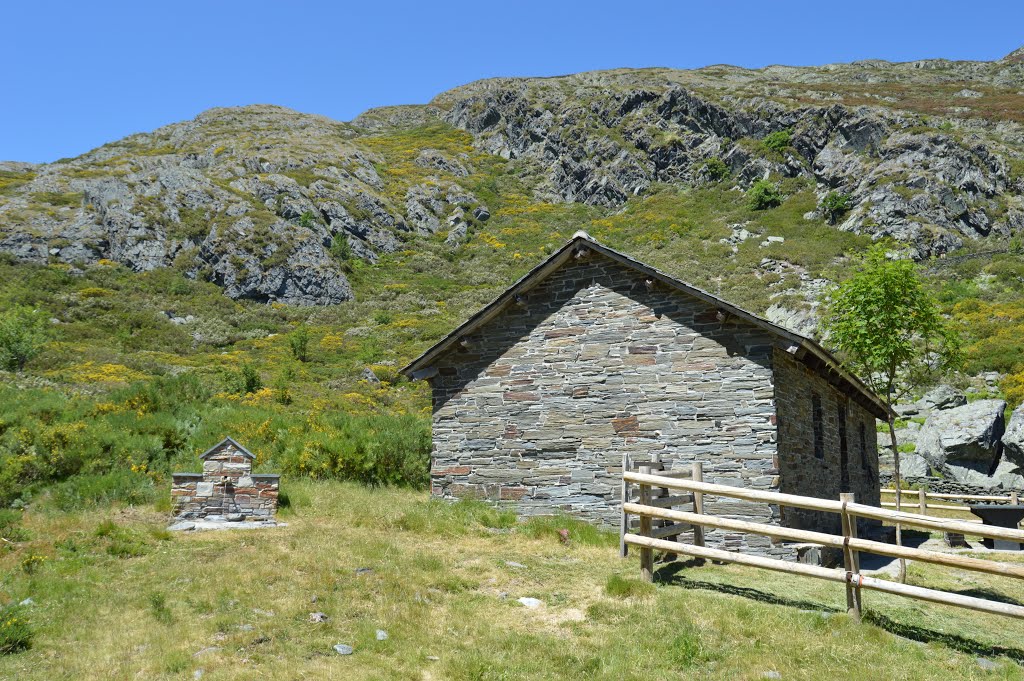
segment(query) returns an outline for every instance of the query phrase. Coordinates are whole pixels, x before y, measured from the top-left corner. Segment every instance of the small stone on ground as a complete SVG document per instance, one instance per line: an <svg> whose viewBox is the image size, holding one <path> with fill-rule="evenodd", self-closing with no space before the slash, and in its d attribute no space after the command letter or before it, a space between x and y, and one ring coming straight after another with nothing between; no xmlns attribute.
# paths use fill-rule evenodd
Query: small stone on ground
<svg viewBox="0 0 1024 681"><path fill-rule="evenodd" d="M323 623L328 621L329 617L325 613L321 612L314 612L309 614L309 621L315 623Z"/></svg>
<svg viewBox="0 0 1024 681"><path fill-rule="evenodd" d="M506 560L505 565L512 568L522 569L527 567L526 565L513 561Z"/></svg>
<svg viewBox="0 0 1024 681"><path fill-rule="evenodd" d="M544 604L542 601L538 599L530 597L522 597L517 600L525 607L532 609L540 607Z"/></svg>
<svg viewBox="0 0 1024 681"><path fill-rule="evenodd" d="M333 646L333 647L336 652L341 655L352 655L354 651L353 647L345 644L337 644Z"/></svg>
<svg viewBox="0 0 1024 681"><path fill-rule="evenodd" d="M381 641L388 639L388 635L386 631L379 629L376 632L376 640Z"/></svg>
<svg viewBox="0 0 1024 681"><path fill-rule="evenodd" d="M975 660L980 668L987 671L993 671L998 669L1000 665L998 665L992 661L985 658L980 657Z"/></svg>

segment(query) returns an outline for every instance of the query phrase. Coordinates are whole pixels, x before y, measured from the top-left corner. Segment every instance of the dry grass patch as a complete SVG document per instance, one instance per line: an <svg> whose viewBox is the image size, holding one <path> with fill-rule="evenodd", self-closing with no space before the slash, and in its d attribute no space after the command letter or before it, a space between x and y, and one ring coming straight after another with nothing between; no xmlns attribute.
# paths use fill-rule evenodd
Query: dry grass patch
<svg viewBox="0 0 1024 681"><path fill-rule="evenodd" d="M281 514L289 527L259 531L165 535L159 513L125 508L64 514L39 508L28 512L22 523L33 538L0 552L0 601L34 600L27 609L35 634L30 650L0 657L0 677L24 679L179 679L202 669L204 679L309 679L759 678L764 671L778 670L785 679L822 678L841 668L853 679L1021 678L1020 667L998 654L1024 659L1014 642L1024 639L1019 623L867 593L867 611L884 616L877 624L856 625L845 617L842 588L730 566L662 564L657 587L640 582L636 559L619 560L614 537L564 519L539 519L524 524L479 503L447 505L414 491L373 490L349 484L294 482L287 487L292 506ZM913 564L910 577L917 583L963 589L984 589L1005 598L1024 599L1024 591L998 580L950 573L943 576ZM989 676L974 661L978 654L996 660L1000 670ZM28 553L47 557L31 574L19 567ZM332 650L337 642L354 646L354 654L343 658ZM519 604L519 597L538 598L544 604L534 609ZM134 551L109 551L116 542L137 547ZM309 621L315 611L328 615L326 623ZM558 538L562 527L571 531L568 545ZM931 641L922 647L904 636Z"/></svg>

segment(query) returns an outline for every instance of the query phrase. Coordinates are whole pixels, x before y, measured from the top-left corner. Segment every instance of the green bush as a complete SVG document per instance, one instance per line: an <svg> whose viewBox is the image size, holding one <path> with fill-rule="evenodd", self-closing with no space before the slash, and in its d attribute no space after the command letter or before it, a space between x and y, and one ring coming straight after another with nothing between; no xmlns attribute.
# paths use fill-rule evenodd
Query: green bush
<svg viewBox="0 0 1024 681"><path fill-rule="evenodd" d="M0 537L10 542L21 542L31 540L31 533L25 528L20 525L22 515L22 511L11 509L0 509Z"/></svg>
<svg viewBox="0 0 1024 681"><path fill-rule="evenodd" d="M819 208L829 224L835 224L844 214L850 210L851 204L851 197L846 194L834 191L830 191L824 196L819 204Z"/></svg>
<svg viewBox="0 0 1024 681"><path fill-rule="evenodd" d="M262 389L263 385L262 379L257 369L253 364L246 362L237 371L227 371L224 376L225 380L225 386L228 392L240 395L252 394L257 392Z"/></svg>
<svg viewBox="0 0 1024 681"><path fill-rule="evenodd" d="M292 442L284 450L277 462L284 473L308 475L315 478L337 478L372 485L396 485L423 488L429 483L429 455L431 447L430 431L426 421L414 416L393 416L387 415L353 416L342 414L324 414L322 428L314 428L303 441Z"/></svg>
<svg viewBox="0 0 1024 681"><path fill-rule="evenodd" d="M289 345L292 355L296 359L301 362L307 362L309 357L308 353L310 337L308 328L305 324L301 324L288 336Z"/></svg>
<svg viewBox="0 0 1024 681"><path fill-rule="evenodd" d="M48 337L48 318L42 311L19 305L0 313L0 368L11 370L22 371L28 361L37 356L41 351Z"/></svg>
<svg viewBox="0 0 1024 681"><path fill-rule="evenodd" d="M791 145L791 133L788 129L770 133L762 139L761 144L768 150L776 152L781 152Z"/></svg>
<svg viewBox="0 0 1024 681"><path fill-rule="evenodd" d="M29 649L32 643L33 633L24 609L18 606L8 606L0 609L0 655L10 654Z"/></svg>
<svg viewBox="0 0 1024 681"><path fill-rule="evenodd" d="M345 232L340 232L333 237L330 248L331 254L337 259L344 262L350 260L352 256L352 251Z"/></svg>
<svg viewBox="0 0 1024 681"><path fill-rule="evenodd" d="M705 160L700 164L698 170L704 174L712 181L719 181L727 177L730 171L729 166L720 158L714 157Z"/></svg>
<svg viewBox="0 0 1024 681"><path fill-rule="evenodd" d="M768 180L758 180L748 189L747 193L748 206L754 210L763 210L781 205L784 198L776 184Z"/></svg>

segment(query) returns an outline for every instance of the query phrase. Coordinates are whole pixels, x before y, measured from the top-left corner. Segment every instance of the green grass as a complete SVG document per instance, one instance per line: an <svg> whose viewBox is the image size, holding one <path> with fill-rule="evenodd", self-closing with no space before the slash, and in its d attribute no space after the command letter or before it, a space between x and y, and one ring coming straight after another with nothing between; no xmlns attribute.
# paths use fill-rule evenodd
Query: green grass
<svg viewBox="0 0 1024 681"><path fill-rule="evenodd" d="M613 534L603 541L563 541L536 526L559 525L560 519L496 525L479 502L450 505L428 499L424 493L391 489L375 490L351 484L286 480L293 505L280 514L289 527L262 531L159 535L163 517L146 507L108 506L65 514L42 499L21 521L38 539L18 543L0 553L4 598L17 602L31 596L34 604L23 609L33 633L29 650L0 656L0 677L24 679L80 678L129 679L189 678L200 668L211 679L375 678L526 679L758 678L772 669L787 679L827 678L841 668L850 679L1020 679L1024 626L1014 621L869 592L865 597L867 622L858 625L846 617L843 588L830 583L727 565L658 564L656 585L640 582L637 558L619 560ZM1022 587L996 578L948 572L911 563L910 583L958 590L983 589L1006 599L1024 599ZM18 567L28 553L47 557L30 575ZM988 674L976 664L978 655L994 660L1000 671ZM341 658L330 648L338 642L353 645L356 654ZM525 609L516 600L524 595L542 600L542 608ZM329 615L326 624L309 622L312 611ZM376 629L387 631L387 641L376 641Z"/></svg>

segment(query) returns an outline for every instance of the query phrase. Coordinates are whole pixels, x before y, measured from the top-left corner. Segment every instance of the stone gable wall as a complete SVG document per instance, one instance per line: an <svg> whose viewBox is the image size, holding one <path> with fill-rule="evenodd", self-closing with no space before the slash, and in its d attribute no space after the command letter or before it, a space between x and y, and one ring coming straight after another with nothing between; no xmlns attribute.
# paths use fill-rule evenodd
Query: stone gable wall
<svg viewBox="0 0 1024 681"><path fill-rule="evenodd" d="M857 403L849 399L821 377L783 351L776 350L774 362L778 421L779 464L782 472L779 491L837 500L842 491L854 492L857 502L879 506L878 458L875 417ZM792 527L841 534L841 520L838 514L787 508L783 510L783 524ZM820 398L822 421L822 459L815 456L813 417L813 397L816 393ZM840 404L846 406L847 488L843 489L839 411ZM860 520L863 531L868 531L870 524ZM860 439L861 426L864 431L864 448Z"/></svg>
<svg viewBox="0 0 1024 681"><path fill-rule="evenodd" d="M618 523L622 454L643 460L658 452L669 469L686 469L696 458L704 462L705 481L768 490L777 486L772 336L742 320L720 314L715 307L658 283L648 286L642 274L595 253L562 267L527 293L523 304L510 306L434 364L439 373L431 380L434 398L432 492L439 497L483 497L510 505L523 515L563 512L610 526ZM709 498L707 512L763 522L777 520L766 505ZM782 555L788 551L773 547L768 539L722 532L708 532L708 544Z"/></svg>
<svg viewBox="0 0 1024 681"><path fill-rule="evenodd" d="M229 442L203 460L203 473L173 473L172 478L172 513L178 519L217 518L240 520L265 520L271 518L276 512L279 487L279 476L275 474L251 474L252 461Z"/></svg>

